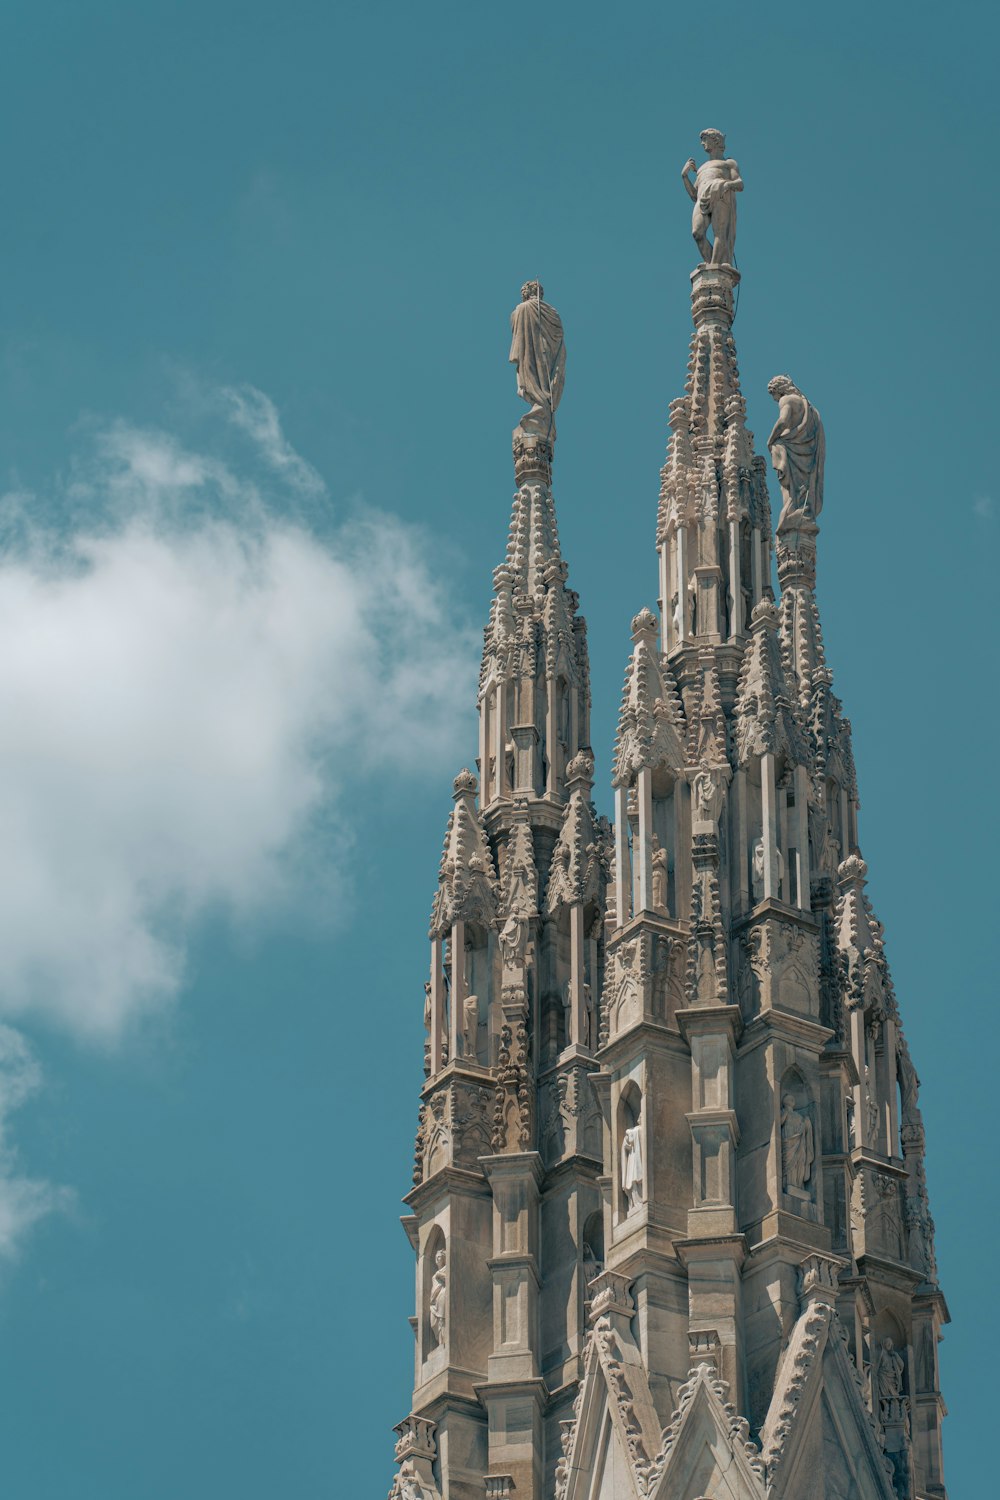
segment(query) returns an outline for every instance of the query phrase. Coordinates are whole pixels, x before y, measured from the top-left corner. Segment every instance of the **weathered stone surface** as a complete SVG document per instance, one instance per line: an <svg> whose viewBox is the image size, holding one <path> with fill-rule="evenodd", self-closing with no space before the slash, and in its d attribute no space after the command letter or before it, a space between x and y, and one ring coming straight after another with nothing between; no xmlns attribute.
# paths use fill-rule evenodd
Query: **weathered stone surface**
<svg viewBox="0 0 1000 1500"><path fill-rule="evenodd" d="M849 729L826 662L815 589L826 436L816 410L785 376L770 383L780 414L768 442L785 499L775 542L781 601L771 593L772 537L765 464L748 429L733 340L735 197L743 183L717 132L704 132L709 159L690 183L702 263L692 275L693 330L685 394L673 402L656 529L661 613L636 612L611 775L615 824L594 810L586 630L560 554L551 484L553 416L563 385L562 325L531 282L513 319L520 391L532 408L514 433L516 497L486 633L479 693L480 769L457 777L432 917L430 978L422 1000L428 1042L407 1233L417 1255L415 1410L400 1426L393 1500L692 1500L707 1495L735 1500L911 1500L944 1496L937 1341L949 1315L937 1281L918 1086L858 845L858 794Z"/></svg>

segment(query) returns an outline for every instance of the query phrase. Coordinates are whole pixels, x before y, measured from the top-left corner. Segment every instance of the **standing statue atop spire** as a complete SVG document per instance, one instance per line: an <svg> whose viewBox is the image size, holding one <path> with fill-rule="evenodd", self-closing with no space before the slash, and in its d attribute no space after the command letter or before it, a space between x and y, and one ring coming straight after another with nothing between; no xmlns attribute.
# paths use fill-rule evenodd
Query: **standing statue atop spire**
<svg viewBox="0 0 1000 1500"><path fill-rule="evenodd" d="M682 169L681 176L688 194L693 201L692 234L705 263L735 265L734 252L736 232L736 208L735 193L743 191L744 186L736 160L724 158L725 136L721 131L709 128L701 132L700 139L709 159L698 168L694 158L689 158ZM706 237L709 226L713 232L712 242ZM697 172L694 184L690 179L690 172Z"/></svg>
<svg viewBox="0 0 1000 1500"><path fill-rule="evenodd" d="M512 339L509 361L517 366L517 394L530 405L530 410L519 421L518 430L521 434L544 438L551 444L556 434L554 415L563 391L566 355L562 324L558 313L543 300L544 290L539 281L527 281L521 289L522 301L511 315Z"/></svg>
<svg viewBox="0 0 1000 1500"><path fill-rule="evenodd" d="M779 404L779 415L767 443L782 491L784 504L776 528L778 533L798 529L803 519L816 520L822 508L825 454L825 433L819 412L807 400L787 375L778 375L768 383L768 392Z"/></svg>

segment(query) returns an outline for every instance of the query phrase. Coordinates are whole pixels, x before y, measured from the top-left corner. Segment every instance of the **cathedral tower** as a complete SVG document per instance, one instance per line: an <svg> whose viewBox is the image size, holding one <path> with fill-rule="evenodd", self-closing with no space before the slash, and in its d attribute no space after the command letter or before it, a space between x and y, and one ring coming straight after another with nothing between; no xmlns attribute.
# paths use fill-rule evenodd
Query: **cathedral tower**
<svg viewBox="0 0 1000 1500"><path fill-rule="evenodd" d="M531 408L514 432L515 493L506 558L496 572L479 685L480 771L457 776L431 921L425 1071L407 1230L416 1258L414 1411L397 1429L395 1500L696 1500L704 1494L742 1500L926 1500L944 1496L937 1344L948 1313L937 1280L916 1081L858 846L858 797L849 730L826 663L814 587L826 441L819 413L785 375L769 384L779 412L768 443L783 501L773 541L765 464L747 427L733 337L735 202L743 183L718 131L703 132L707 161L683 169L702 261L691 275L693 329L684 395L672 402L656 529L660 610L635 613L612 768L613 826L594 812L586 631L560 554L550 473L565 363L561 321L532 282L512 317L519 392Z"/></svg>

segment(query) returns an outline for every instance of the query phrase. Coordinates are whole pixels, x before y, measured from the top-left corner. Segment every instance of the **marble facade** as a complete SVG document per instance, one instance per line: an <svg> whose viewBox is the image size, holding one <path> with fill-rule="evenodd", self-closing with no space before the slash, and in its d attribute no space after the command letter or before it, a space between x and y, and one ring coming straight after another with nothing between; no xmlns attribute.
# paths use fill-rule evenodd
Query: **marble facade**
<svg viewBox="0 0 1000 1500"><path fill-rule="evenodd" d="M733 336L736 166L715 130L702 134L708 157L689 191L702 261L691 274L693 328L684 394L672 402L657 518L658 610L639 606L632 627L611 776L614 821L596 814L586 627L560 553L552 486L556 411L566 372L562 322L530 281L512 319L519 392L530 408L512 435L516 485L506 556L497 570L479 680L479 766L458 774L430 922L430 976L422 1000L427 1036L413 1179L404 1225L417 1262L413 1412L399 1425L392 1500L698 1500L704 1496L749 1500L944 1500L937 1345L949 1313L937 1280L918 1090L858 843L858 794L850 732L826 662L815 591L825 436L817 410L786 375L770 383L780 414L768 442L784 504L774 535L765 463L747 426Z"/></svg>

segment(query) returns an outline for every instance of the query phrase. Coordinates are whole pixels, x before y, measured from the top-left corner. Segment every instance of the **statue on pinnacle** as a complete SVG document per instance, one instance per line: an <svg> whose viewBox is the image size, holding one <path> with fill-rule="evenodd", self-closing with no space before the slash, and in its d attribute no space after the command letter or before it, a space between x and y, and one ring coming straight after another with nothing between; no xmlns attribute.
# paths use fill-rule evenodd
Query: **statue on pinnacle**
<svg viewBox="0 0 1000 1500"><path fill-rule="evenodd" d="M736 230L736 193L743 191L744 186L736 160L725 159L725 135L720 131L709 127L701 132L700 139L708 158L699 168L692 157L686 161L681 174L687 193L693 202L692 233L705 264L735 266L734 254ZM710 227L714 236L710 242L707 232ZM694 182L689 178L692 172L696 173Z"/></svg>
<svg viewBox="0 0 1000 1500"><path fill-rule="evenodd" d="M527 281L521 289L521 302L511 315L512 341L508 360L516 366L518 394L531 408L520 420L514 435L540 438L552 445L556 435L554 416L564 387L566 355L562 323L558 313L543 300L544 290L539 281Z"/></svg>
<svg viewBox="0 0 1000 1500"><path fill-rule="evenodd" d="M822 508L825 458L825 434L821 416L787 375L778 375L768 383L768 392L779 405L778 418L767 442L783 496L783 505L776 528L778 533L801 529L803 521L815 522Z"/></svg>

